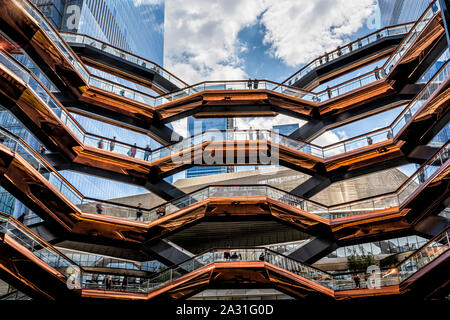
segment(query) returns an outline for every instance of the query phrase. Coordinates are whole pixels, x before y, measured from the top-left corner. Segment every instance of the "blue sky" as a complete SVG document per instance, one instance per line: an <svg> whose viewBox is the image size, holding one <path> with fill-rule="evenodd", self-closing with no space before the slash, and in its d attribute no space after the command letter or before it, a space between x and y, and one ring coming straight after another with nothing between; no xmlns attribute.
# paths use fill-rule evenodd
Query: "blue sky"
<svg viewBox="0 0 450 320"><path fill-rule="evenodd" d="M270 48L270 44L263 44L264 32L264 26L259 23L256 23L251 26L246 27L241 30L238 35L239 42L244 43L248 49L239 56L244 60L244 70L251 78L268 79L277 82L281 82L285 80L287 76L295 72L297 69L296 67L286 66L280 58L276 58L269 54Z"/></svg>
<svg viewBox="0 0 450 320"><path fill-rule="evenodd" d="M391 24L408 22L417 18L428 5L429 0L416 0L407 4L402 10L405 14L394 16L393 9L397 0L226 0L165 0L165 65L167 69L191 84L207 80L236 80L252 78L265 79L281 82L297 71L304 65L322 54ZM404 108L400 107L379 115L328 131L313 142L325 145L356 136L389 125ZM277 124L289 124L297 122L301 125L305 122L281 115L272 119L264 118L242 118L236 120L236 125L239 129L254 128L269 128ZM371 65L314 89L319 92L326 85L334 85L374 69L375 65ZM173 123L175 130L185 136L186 126L185 119ZM384 60L377 62L378 67L383 64Z"/></svg>
<svg viewBox="0 0 450 320"><path fill-rule="evenodd" d="M322 54L375 31L391 23L399 23L412 20L422 13L422 7L415 10L411 17L392 17L392 9L396 0L249 0L189 0L165 0L165 67L190 84L206 80L236 80L252 78L265 79L282 82L305 64ZM270 128L275 124L298 123L302 125L304 121L279 116L274 119L237 119L238 128ZM322 144L332 143L344 138L361 134L354 125L322 136L318 142ZM313 91L321 91L323 86L337 84L372 70L374 64L318 87ZM388 124L397 114L387 114L369 121L369 127L374 129ZM184 120L173 124L175 129L181 134L185 136L186 124ZM429 0L416 0L425 8ZM367 124L358 123L358 126L368 128ZM378 67L383 64L385 60L377 62Z"/></svg>
<svg viewBox="0 0 450 320"><path fill-rule="evenodd" d="M407 2L396 0L188 0L165 0L164 51L164 66L191 84L205 80L245 79L251 77L281 81L296 71L303 65L320 55L348 42L392 24L407 22L417 18L427 6L430 0L411 0ZM395 10L398 4L402 5L400 12ZM162 0L138 0L154 2Z"/></svg>
<svg viewBox="0 0 450 320"><path fill-rule="evenodd" d="M326 51L330 51L348 41L368 25L368 19L377 13L377 0L318 0L314 1L300 0L229 0L225 1L215 0L165 0L165 67L189 83L194 83L206 80L246 79L252 77L281 81L298 69L301 65L322 54ZM375 28L381 27L379 23L370 27Z"/></svg>

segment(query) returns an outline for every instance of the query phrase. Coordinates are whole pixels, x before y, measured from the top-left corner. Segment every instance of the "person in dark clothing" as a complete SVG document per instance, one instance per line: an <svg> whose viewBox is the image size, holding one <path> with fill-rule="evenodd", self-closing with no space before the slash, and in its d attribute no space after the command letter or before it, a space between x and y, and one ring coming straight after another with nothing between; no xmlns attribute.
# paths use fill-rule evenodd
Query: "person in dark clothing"
<svg viewBox="0 0 450 320"><path fill-rule="evenodd" d="M360 283L360 276L357 274L356 273L353 277L353 279L355 283L355 288L361 288Z"/></svg>
<svg viewBox="0 0 450 320"><path fill-rule="evenodd" d="M260 262L261 261L265 261L265 257L264 252L262 252L259 257Z"/></svg>
<svg viewBox="0 0 450 320"><path fill-rule="evenodd" d="M330 88L328 85L326 90L328 95L328 98L331 98L332 97L332 93Z"/></svg>
<svg viewBox="0 0 450 320"><path fill-rule="evenodd" d="M407 122L411 119L412 115L411 114L411 110L408 110L405 114L404 116L405 120L405 122Z"/></svg>
<svg viewBox="0 0 450 320"><path fill-rule="evenodd" d="M372 145L373 143L373 141L371 137L369 137L371 136L367 137L367 141L368 145Z"/></svg>
<svg viewBox="0 0 450 320"><path fill-rule="evenodd" d="M98 204L97 202L96 209L97 214L102 214L103 210L102 206L99 202Z"/></svg>
<svg viewBox="0 0 450 320"><path fill-rule="evenodd" d="M116 137L114 136L112 140L111 142L110 140L109 149L111 151L113 151L115 147Z"/></svg>
<svg viewBox="0 0 450 320"><path fill-rule="evenodd" d="M122 281L122 289L125 289L128 285L128 276L125 275Z"/></svg>
<svg viewBox="0 0 450 320"><path fill-rule="evenodd" d="M230 247L229 243L227 246L228 250L225 250L223 253L223 255L224 259L228 261L230 258L231 257L229 249Z"/></svg>
<svg viewBox="0 0 450 320"><path fill-rule="evenodd" d="M250 126L248 134L249 134L249 140L253 140L253 130L251 126Z"/></svg>
<svg viewBox="0 0 450 320"><path fill-rule="evenodd" d="M106 275L105 281L105 285L106 289L111 289L112 285L112 277L113 276L109 275L107 277Z"/></svg>
<svg viewBox="0 0 450 320"><path fill-rule="evenodd" d="M248 89L252 89L253 84L251 78L249 78L247 85Z"/></svg>
<svg viewBox="0 0 450 320"><path fill-rule="evenodd" d="M253 87L254 89L258 89L258 80L255 78L253 82Z"/></svg>
<svg viewBox="0 0 450 320"><path fill-rule="evenodd" d="M374 70L375 70L375 76L376 80L379 80L380 78L380 71L376 69L378 68L376 66Z"/></svg>
<svg viewBox="0 0 450 320"><path fill-rule="evenodd" d="M142 209L142 203L138 203L136 214L136 221L142 221L143 212Z"/></svg>
<svg viewBox="0 0 450 320"><path fill-rule="evenodd" d="M150 147L147 143L144 154L144 160L147 161L148 161L151 153Z"/></svg>

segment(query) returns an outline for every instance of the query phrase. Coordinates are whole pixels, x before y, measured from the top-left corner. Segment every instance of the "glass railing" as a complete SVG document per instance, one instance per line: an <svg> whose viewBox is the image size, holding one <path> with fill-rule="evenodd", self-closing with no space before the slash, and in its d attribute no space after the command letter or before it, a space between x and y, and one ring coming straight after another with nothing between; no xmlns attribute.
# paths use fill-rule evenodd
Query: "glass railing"
<svg viewBox="0 0 450 320"><path fill-rule="evenodd" d="M322 158L327 158L389 140L394 138L399 132L408 123L410 119L413 119L424 104L449 76L450 72L450 65L447 61L425 87L407 107L403 111L392 124L388 127L376 130L369 133L323 147L309 143L304 142L267 130L228 130L224 131L210 130L194 136L185 139L172 145L153 150L149 161L155 161L181 151L209 141L217 141L246 140L250 141L255 140L264 140L310 154L310 155Z"/></svg>
<svg viewBox="0 0 450 320"><path fill-rule="evenodd" d="M118 48L111 45L98 40L86 35L62 32L60 34L63 39L68 43L72 43L85 44L94 47L98 49L144 68L145 68L160 75L178 87L181 88L188 86L187 84L176 77L156 64L150 61L137 56L126 51Z"/></svg>
<svg viewBox="0 0 450 320"><path fill-rule="evenodd" d="M289 85L293 84L313 70L322 65L326 63L334 60L352 52L362 48L368 45L384 38L394 36L407 34L410 30L414 24L414 22L404 24L387 27L360 39L339 48L334 51L315 59L311 62L300 69L299 71L283 82L283 84L287 84Z"/></svg>
<svg viewBox="0 0 450 320"><path fill-rule="evenodd" d="M391 126L392 131L393 135L397 135L406 124L413 118L414 118L418 111L422 108L424 104L442 84L449 78L450 74L450 66L448 60L441 68L434 77L430 80L426 86L416 97L402 113L396 119Z"/></svg>
<svg viewBox="0 0 450 320"><path fill-rule="evenodd" d="M17 5L23 7L29 15L34 18L42 29L56 45L61 52L82 76L87 83L102 89L128 98L136 101L150 105L154 105L154 98L136 90L110 82L104 79L91 75L81 62L72 51L68 45L64 41L60 34L56 31L44 17L37 8L30 4L28 0L13 0Z"/></svg>
<svg viewBox="0 0 450 320"><path fill-rule="evenodd" d="M87 80L89 84L100 89L116 94L135 101L145 104L149 106L155 106L155 98L152 96L144 93L138 90L133 89L113 82L94 75L90 74Z"/></svg>
<svg viewBox="0 0 450 320"><path fill-rule="evenodd" d="M118 269L139 271L148 272L158 272L168 267L158 261L151 261L141 262L110 257L104 256L81 252L67 251L67 249L56 248L60 251L67 257L73 261L78 265L83 268L97 268Z"/></svg>
<svg viewBox="0 0 450 320"><path fill-rule="evenodd" d="M426 25L431 19L435 11L435 6L430 6L419 21L416 23L395 53L385 64L383 68L375 70L339 85L325 90L316 94L293 87L265 80L257 81L235 81L213 82L205 82L157 97L156 98L133 89L119 85L92 75L83 67L81 67L83 75L86 81L95 86L105 90L145 104L151 106L158 106L199 92L213 90L265 89L314 102L322 102L366 85L385 77L387 73L391 70L392 66L398 62ZM24 8L33 16L38 16L37 20L55 41L65 55L78 70L80 63L59 35L50 26L35 8L29 4L27 0L15 0L23 4Z"/></svg>
<svg viewBox="0 0 450 320"><path fill-rule="evenodd" d="M450 68L447 61L427 85L394 122L391 126L371 132L361 136L323 147L299 141L268 130L241 130L219 131L210 130L198 135L183 140L175 144L152 151L138 146L125 143L116 140L87 133L69 114L33 75L6 53L0 51L0 63L6 67L27 83L35 92L72 131L84 144L147 161L155 161L190 147L213 140L265 140L322 158L326 158L392 139L416 114L426 101L449 76Z"/></svg>
<svg viewBox="0 0 450 320"><path fill-rule="evenodd" d="M397 266L396 271L397 271L399 280L402 281L406 280L416 272L433 261L447 251L450 247L450 233L448 229L440 235L436 237L414 253Z"/></svg>
<svg viewBox="0 0 450 320"><path fill-rule="evenodd" d="M439 152L430 159L427 163L417 170L415 174L410 177L401 187L397 192L399 202L402 203L410 197L418 189L427 181L448 161L450 154L450 143L448 143L441 148Z"/></svg>
<svg viewBox="0 0 450 320"><path fill-rule="evenodd" d="M76 264L33 234L27 229L8 216L0 214L0 232L9 236L31 252L41 260L66 275L67 268L76 268Z"/></svg>
<svg viewBox="0 0 450 320"><path fill-rule="evenodd" d="M83 273L82 280L82 287L88 289L94 289L144 293L150 292L187 274L215 262L240 261L264 261L316 282L328 288L332 281L331 275L325 272L294 260L270 250L263 248L250 248L248 249L214 249L186 261L176 266L165 270L153 277L143 277L139 278L133 277L133 282L128 281L122 276L117 276L105 274L97 275L87 273Z"/></svg>
<svg viewBox="0 0 450 320"><path fill-rule="evenodd" d="M279 84L271 81L263 80L246 80L240 81L213 81L203 82L190 87L157 97L155 101L155 106L159 106L194 94L206 91L218 90L222 91L235 90L262 89L268 90L311 101L315 100L316 94L305 91L300 89Z"/></svg>
<svg viewBox="0 0 450 320"><path fill-rule="evenodd" d="M36 78L31 72L21 65L5 52L0 51L0 64L1 64L19 77L35 92L53 112L75 135L82 143L95 147L124 155L126 155L144 160L149 160L151 151L150 148L146 149L135 145L129 144L113 139L103 137L86 132L60 104L57 100Z"/></svg>
<svg viewBox="0 0 450 320"><path fill-rule="evenodd" d="M393 55L387 60L383 67L387 75L393 68L401 59L415 41L419 36L421 32L428 24L433 18L436 13L440 11L439 2L435 0L422 15L404 39Z"/></svg>
<svg viewBox="0 0 450 320"><path fill-rule="evenodd" d="M445 145L428 161L411 176L396 192L353 202L328 207L269 186L264 185L224 186L210 186L161 205L151 209L147 209L140 206L133 206L85 197L67 182L52 168L47 164L28 146L18 138L0 127L0 142L19 154L58 189L64 195L84 212L88 212L123 218L149 222L170 214L209 198L252 197L267 197L329 220L400 206L412 194L432 177L437 170L445 164L449 156L450 143Z"/></svg>
<svg viewBox="0 0 450 320"><path fill-rule="evenodd" d="M56 31L44 17L40 11L35 7L27 0L13 0L16 5L21 7L25 9L30 16L37 22L42 29L56 45L66 58L85 79L89 78L89 74L80 61L62 39L58 32Z"/></svg>
<svg viewBox="0 0 450 320"><path fill-rule="evenodd" d="M164 95L155 98L155 106L159 106L191 95L197 93L214 90L226 91L231 90L263 89L287 95L292 97L299 98L312 102L322 102L364 86L385 77L383 69L377 69L344 83L324 90L318 93L309 92L304 90L266 80L246 80L242 81L204 82L197 84L193 86Z"/></svg>
<svg viewBox="0 0 450 320"><path fill-rule="evenodd" d="M305 245L310 242L312 238L308 239L291 242L266 245L260 246L268 249L284 255L288 255L294 251L298 250L301 247Z"/></svg>
<svg viewBox="0 0 450 320"><path fill-rule="evenodd" d="M82 211L147 222L153 221L210 198L267 197L326 219L330 220L398 207L431 178L437 170L445 164L449 156L449 146L448 142L439 152L413 174L396 192L338 205L328 207L307 199L302 198L270 186L264 185L220 186L209 186L151 209L133 207L105 201L100 201L96 199L84 198L80 207Z"/></svg>
<svg viewBox="0 0 450 320"><path fill-rule="evenodd" d="M263 262L267 263L314 282L324 287L335 291L357 289L373 288L374 284L378 287L398 285L418 271L448 251L450 247L450 241L449 228L428 242L393 268L386 270L380 270L378 274L366 272L338 273L330 273L300 262L266 248L219 248L213 249L189 259L179 264L161 271L153 276L134 276L105 273L93 273L82 269L72 260L40 239L9 216L0 214L0 233L6 234L23 246L43 261L60 272L67 277L74 270L81 270L81 288L88 289L142 293L147 293L159 288L176 280L187 274L216 262ZM374 274L379 280L369 286L369 281L374 280Z"/></svg>
<svg viewBox="0 0 450 320"><path fill-rule="evenodd" d="M447 229L446 231L425 245L403 261L395 268L370 272L358 272L334 274L326 272L273 251L265 248L237 248L215 249L210 250L175 266L169 268L152 277L131 277L109 274L96 274L84 272L81 281L81 288L110 291L118 291L138 293L149 293L186 275L216 262L264 262L280 268L303 278L314 282L326 288L336 291L359 289L376 288L397 285L450 249L449 233Z"/></svg>
<svg viewBox="0 0 450 320"><path fill-rule="evenodd" d="M83 196L72 186L61 177L51 166L46 163L27 145L20 139L3 128L0 128L0 143L9 148L18 154L34 168L56 188L74 204L80 204Z"/></svg>

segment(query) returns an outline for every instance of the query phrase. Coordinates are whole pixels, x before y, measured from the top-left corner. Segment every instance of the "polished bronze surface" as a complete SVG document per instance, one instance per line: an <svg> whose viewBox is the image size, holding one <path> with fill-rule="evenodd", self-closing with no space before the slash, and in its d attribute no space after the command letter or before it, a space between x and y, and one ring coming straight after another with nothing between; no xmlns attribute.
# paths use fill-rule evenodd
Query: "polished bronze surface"
<svg viewBox="0 0 450 320"><path fill-rule="evenodd" d="M396 135L395 140L389 140L360 148L323 159L289 147L263 140L207 141L187 149L175 151L170 155L151 162L84 145L74 134L32 90L22 84L20 79L10 74L6 68L0 77L4 85L0 91L10 102L12 110L27 126L32 127L32 131L41 130L45 138L49 139L53 149L59 150L69 158L73 163L131 177L142 181L157 180L164 176L169 176L179 168L189 166L205 164L203 156L207 152L222 153L218 163L233 165L261 164L261 160L255 158L252 163L248 154L266 154L275 148L278 152L278 159L281 165L288 165L292 168L311 175L316 173L327 176L352 172L359 169L402 158L406 155L402 150L405 140L411 145L423 135L423 131L431 127L446 115L448 107L448 101L450 97L449 79L442 84L425 103L414 117L401 132L408 130L408 126L412 126L407 135ZM239 157L228 164L226 157L231 154L236 155L244 154L244 158ZM177 163L176 159L184 159Z"/></svg>
<svg viewBox="0 0 450 320"><path fill-rule="evenodd" d="M285 222L297 228L313 234L317 232L332 232L336 240L344 240L367 237L382 232L406 229L410 228L412 222L407 220L424 212L424 208L417 204L423 203L423 199L433 193L436 199L434 203L425 202L428 208L438 204L448 193L450 161L437 170L429 181L419 188L403 203L401 208L392 208L358 214L333 220L328 220L300 209L285 204L267 197L248 197L210 198L200 201L159 219L148 222L133 221L129 219L83 212L70 201L33 167L18 154L12 154L9 148L0 145L0 158L7 167L3 169L2 185L9 191L30 206L43 217L57 223L73 236L77 235L98 241L118 241L132 245L137 245L156 239L174 232L180 228L204 219L216 217L249 217L254 216L271 217Z"/></svg>
<svg viewBox="0 0 450 320"><path fill-rule="evenodd" d="M65 300L69 299L73 301L79 298L79 291L75 290L69 290L66 283L65 267L58 270L47 264L26 248L7 234L0 233L0 275L15 287L35 299L40 300Z"/></svg>
<svg viewBox="0 0 450 320"><path fill-rule="evenodd" d="M19 4L15 2L7 0L0 0L0 14L2 27L6 33L23 47L30 48L33 52L31 55L37 62L45 64L46 68L50 69L55 75L52 80L61 83L65 83L73 94L79 94L78 89L87 85L80 74L75 70L73 66L64 56L57 46L40 27L36 20L28 14L24 8Z"/></svg>
<svg viewBox="0 0 450 320"><path fill-rule="evenodd" d="M321 298L327 300L359 299L376 296L408 294L412 286L416 286L438 269L444 270L450 260L450 251L447 250L398 285L390 285L375 289L366 288L362 289L333 290L321 284L320 281L329 281L327 275L317 268L317 274L310 274L316 281L309 279L266 261L218 261L209 263L191 271L186 272L150 291L141 293L100 289L69 289L67 285L68 272L67 266L76 264L14 219L8 218L25 233L29 233L31 237L41 242L42 245L67 262L64 267L57 269L46 263L27 248L4 232L0 232L0 273L18 288L33 297L39 299L53 300L72 299L88 299L139 300L176 300L185 299L207 288L226 288L269 287L274 288L298 298ZM433 288L440 287L440 283L448 281L439 277L441 281L433 284ZM313 271L312 266L303 265ZM391 271L398 272L398 266ZM80 272L87 272L83 267Z"/></svg>
<svg viewBox="0 0 450 320"><path fill-rule="evenodd" d="M148 80L143 77L135 76L121 70L92 59L85 57L81 56L80 58L85 64L104 71L108 73L125 79L151 89L161 95L167 93L167 91L162 89L157 85L155 85L152 81Z"/></svg>
<svg viewBox="0 0 450 320"><path fill-rule="evenodd" d="M384 97L396 91L394 87L396 81L404 82L405 77L411 76L420 60L418 57L428 52L445 33L440 15L436 15L433 20L422 33L419 41L407 51L398 64L402 70L401 72L394 72L386 79L381 79L372 83L321 103L312 102L267 90L220 90L196 93L157 107L147 106L116 94L86 84L74 68L39 27L37 23L27 14L25 10L10 1L2 0L1 15L4 23L16 37L21 41L25 48L32 50L37 55L41 57L37 62L43 62L55 73L55 77L60 77L77 97L84 101L118 114L123 114L150 124L156 113L159 120L165 121L171 117L185 113L189 115L198 112L205 108L213 108L217 106L266 106L273 108L272 112L276 112L281 109L305 118L311 117L314 109L318 110L321 117L343 112L370 102L379 97ZM206 111L217 116L233 116L233 110L225 113ZM261 115L266 116L270 110L264 110ZM258 115L256 108L251 114ZM239 112L234 115L239 117Z"/></svg>

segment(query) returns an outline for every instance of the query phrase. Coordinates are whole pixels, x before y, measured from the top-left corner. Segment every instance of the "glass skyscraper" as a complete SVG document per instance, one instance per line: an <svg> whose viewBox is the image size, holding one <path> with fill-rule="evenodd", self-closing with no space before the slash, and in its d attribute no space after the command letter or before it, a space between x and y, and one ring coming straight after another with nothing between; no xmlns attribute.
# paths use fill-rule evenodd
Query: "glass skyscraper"
<svg viewBox="0 0 450 320"><path fill-rule="evenodd" d="M75 33L87 35L152 61L162 66L164 53L164 0L151 2L135 0L30 0L35 4L58 31ZM108 199L148 192L145 188L71 171L64 170L60 173L81 192L104 199ZM136 142L138 146L144 147L148 144L152 150L162 146L149 136L89 118L72 112L72 115L84 129L91 133L126 141L132 144ZM0 125L21 137L26 142L35 150L39 149L40 143L9 111L1 108L0 115ZM21 53L15 57L31 70L48 89L53 92L58 92L57 88L33 62ZM89 71L104 78L151 94L155 94L152 90L121 78L88 66ZM29 210L18 201L14 202L9 194L0 192L2 199L6 201L7 211L18 217ZM172 177L165 179L170 182Z"/></svg>
<svg viewBox="0 0 450 320"><path fill-rule="evenodd" d="M58 30L88 35L94 38L105 42L148 59L160 65L163 65L164 35L164 0L158 1L118 0L32 0L38 7L42 11Z"/></svg>

